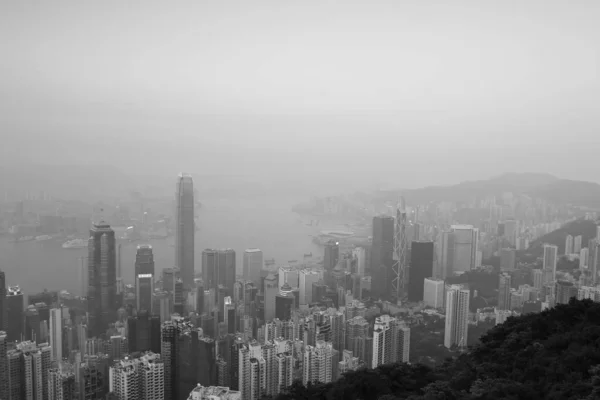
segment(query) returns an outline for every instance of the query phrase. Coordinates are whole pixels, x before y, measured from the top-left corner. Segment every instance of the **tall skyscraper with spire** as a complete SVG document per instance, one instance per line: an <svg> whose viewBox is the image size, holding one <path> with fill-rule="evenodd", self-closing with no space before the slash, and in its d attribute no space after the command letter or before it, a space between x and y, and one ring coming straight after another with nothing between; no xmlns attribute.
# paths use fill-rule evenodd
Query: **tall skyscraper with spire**
<svg viewBox="0 0 600 400"><path fill-rule="evenodd" d="M115 232L106 222L101 221L91 227L88 245L88 325L91 336L97 336L105 332L109 324L116 321L117 297Z"/></svg>
<svg viewBox="0 0 600 400"><path fill-rule="evenodd" d="M178 178L176 188L176 227L175 248L176 256L175 265L180 268L184 289L188 290L194 288L194 236L195 232L194 209L194 201L193 182L191 174L181 173Z"/></svg>

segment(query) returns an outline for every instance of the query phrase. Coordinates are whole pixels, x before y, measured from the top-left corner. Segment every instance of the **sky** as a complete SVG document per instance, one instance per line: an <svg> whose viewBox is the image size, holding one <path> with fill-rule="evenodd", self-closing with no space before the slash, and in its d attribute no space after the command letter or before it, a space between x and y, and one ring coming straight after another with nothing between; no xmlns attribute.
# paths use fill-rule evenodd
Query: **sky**
<svg viewBox="0 0 600 400"><path fill-rule="evenodd" d="M110 164L134 173L175 175L179 171L256 176L272 179L344 180L360 183L382 180L401 187L415 187L485 178L507 172L548 172L564 178L599 181L597 173L600 147L600 3L596 0L493 1L439 0L367 0L144 1L9 1L0 3L0 164Z"/></svg>

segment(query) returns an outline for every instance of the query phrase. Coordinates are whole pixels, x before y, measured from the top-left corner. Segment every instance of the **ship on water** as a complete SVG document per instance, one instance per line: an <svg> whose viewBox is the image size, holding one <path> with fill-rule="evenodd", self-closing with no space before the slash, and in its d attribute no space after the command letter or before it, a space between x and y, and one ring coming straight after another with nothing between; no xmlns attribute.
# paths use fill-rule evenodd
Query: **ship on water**
<svg viewBox="0 0 600 400"><path fill-rule="evenodd" d="M73 239L63 243L62 248L69 249L77 249L86 248L88 245L88 241L83 239Z"/></svg>

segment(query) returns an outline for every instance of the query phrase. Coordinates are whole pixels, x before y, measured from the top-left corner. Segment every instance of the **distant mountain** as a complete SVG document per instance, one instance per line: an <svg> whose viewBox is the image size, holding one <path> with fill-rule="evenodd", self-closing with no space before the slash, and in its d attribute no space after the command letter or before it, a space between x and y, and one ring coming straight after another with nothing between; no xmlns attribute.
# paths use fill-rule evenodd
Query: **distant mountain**
<svg viewBox="0 0 600 400"><path fill-rule="evenodd" d="M492 195L498 195L505 192L511 192L519 194L524 194L545 199L558 204L566 204L594 208L600 208L600 185L596 183L560 179L549 174L529 173L508 173L487 180L469 181L449 186L434 186L417 189L401 190L400 194L404 196L409 204L420 204L435 201L447 201L460 202ZM392 195L389 191L387 195Z"/></svg>
<svg viewBox="0 0 600 400"><path fill-rule="evenodd" d="M539 238L531 243L528 249L521 252L522 254L532 258L543 257L543 244L547 243L558 246L558 254L564 254L565 248L565 243L567 235L572 235L573 237L581 235L582 237L582 247L587 247L588 241L596 236L596 222L589 220L579 219L566 224L557 230L551 232Z"/></svg>

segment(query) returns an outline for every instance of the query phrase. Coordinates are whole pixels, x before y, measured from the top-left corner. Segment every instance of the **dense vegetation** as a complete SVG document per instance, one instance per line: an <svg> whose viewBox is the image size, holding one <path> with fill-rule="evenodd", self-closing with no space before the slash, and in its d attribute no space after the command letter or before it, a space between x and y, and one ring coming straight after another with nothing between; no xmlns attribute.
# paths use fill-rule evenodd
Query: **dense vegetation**
<svg viewBox="0 0 600 400"><path fill-rule="evenodd" d="M493 399L516 399L531 400L542 399L579 400L600 398L600 304L589 300L579 301L574 299L569 303L541 313L512 318L488 331L471 350L434 368L419 364L400 364L386 365L373 370L360 370L347 373L339 380L333 383L304 386L297 382L285 393L278 396L277 400L298 399L344 399L359 400L408 399L412 400Z"/></svg>

